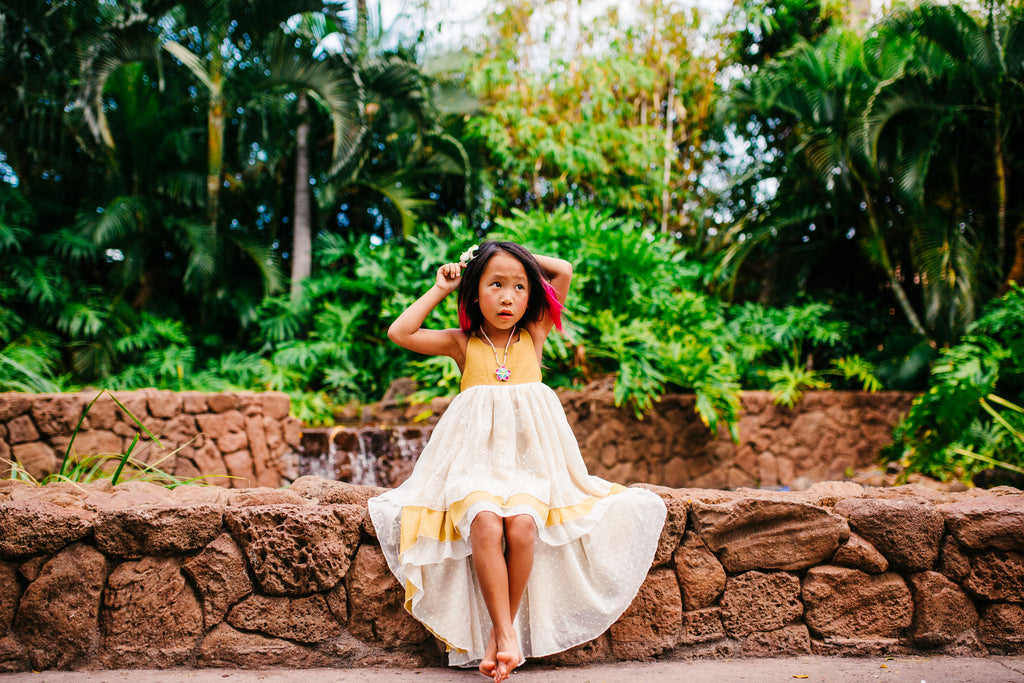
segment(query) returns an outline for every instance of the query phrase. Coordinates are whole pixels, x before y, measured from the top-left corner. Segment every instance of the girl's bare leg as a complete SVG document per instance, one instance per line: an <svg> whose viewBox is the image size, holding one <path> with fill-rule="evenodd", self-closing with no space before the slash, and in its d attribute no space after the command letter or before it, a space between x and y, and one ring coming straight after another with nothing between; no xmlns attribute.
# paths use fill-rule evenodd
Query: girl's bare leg
<svg viewBox="0 0 1024 683"><path fill-rule="evenodd" d="M508 572L506 562L502 550L504 527L502 520L498 515L490 512L481 512L474 518L471 528L472 559L473 565L493 627L487 648L479 669L481 673L498 681L497 655L499 638L514 637L509 609Z"/></svg>
<svg viewBox="0 0 1024 683"><path fill-rule="evenodd" d="M493 513L480 513L474 520L471 531L471 540L473 548L473 564L493 626L485 654L479 668L481 672L498 683L505 680L522 659L521 651L512 624L525 590L533 562L536 528L531 516L519 515L504 519ZM505 553L501 553L504 539Z"/></svg>
<svg viewBox="0 0 1024 683"><path fill-rule="evenodd" d="M511 618L515 619L533 566L536 534L536 526L532 517L525 515L518 515L504 519L505 544L506 548L505 557L508 577L509 607ZM503 680L521 663L522 656L518 641L514 639L503 648L501 641L497 642L497 675L494 680Z"/></svg>

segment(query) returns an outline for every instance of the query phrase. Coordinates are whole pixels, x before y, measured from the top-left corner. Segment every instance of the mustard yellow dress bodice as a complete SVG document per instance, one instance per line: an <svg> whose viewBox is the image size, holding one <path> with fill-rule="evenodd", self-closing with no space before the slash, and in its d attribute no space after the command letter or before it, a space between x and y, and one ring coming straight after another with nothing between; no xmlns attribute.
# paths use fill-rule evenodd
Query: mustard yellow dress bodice
<svg viewBox="0 0 1024 683"><path fill-rule="evenodd" d="M503 386L529 383L542 381L541 369L537 356L534 341L526 329L518 329L519 340L509 345L507 360L505 356L504 347L493 349L490 344L475 333L471 335L467 345L466 356L460 388L464 391L471 387L480 385ZM497 380L496 371L498 364L495 360L495 353L499 362L505 360L505 365L510 371L509 379L505 381Z"/></svg>

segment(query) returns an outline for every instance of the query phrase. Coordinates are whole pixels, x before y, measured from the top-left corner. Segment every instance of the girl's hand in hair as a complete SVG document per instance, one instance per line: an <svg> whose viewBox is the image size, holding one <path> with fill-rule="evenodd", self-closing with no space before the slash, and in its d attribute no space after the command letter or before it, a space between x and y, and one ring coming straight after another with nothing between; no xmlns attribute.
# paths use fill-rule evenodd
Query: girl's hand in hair
<svg viewBox="0 0 1024 683"><path fill-rule="evenodd" d="M440 267L437 272L435 285L448 294L457 289L461 281L462 271L466 266L461 263L448 263Z"/></svg>

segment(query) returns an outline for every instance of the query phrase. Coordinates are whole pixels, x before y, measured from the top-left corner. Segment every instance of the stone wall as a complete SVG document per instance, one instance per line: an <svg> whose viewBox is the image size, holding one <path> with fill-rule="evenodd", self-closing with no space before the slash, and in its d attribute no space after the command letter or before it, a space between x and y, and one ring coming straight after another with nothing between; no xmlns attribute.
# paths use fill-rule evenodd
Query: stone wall
<svg viewBox="0 0 1024 683"><path fill-rule="evenodd" d="M774 405L768 391L749 391L742 393L738 444L724 434L713 435L697 416L694 395L667 395L640 421L627 409L615 408L610 392L563 392L563 404L592 474L623 483L651 482L670 487L718 488L759 487L806 488L810 483L843 479L848 472L875 466L882 448L892 442L892 428L909 409L916 394L905 392L810 392L792 409Z"/></svg>
<svg viewBox="0 0 1024 683"><path fill-rule="evenodd" d="M150 390L112 393L131 414L127 414L105 391L90 408L72 445L72 461L82 456L123 454L140 431L132 416L138 419L159 439L164 448L158 447L144 435L131 456L184 480L208 474L207 482L240 489L256 486L277 487L296 478L294 453L299 444L300 422L291 416L289 395L278 392L199 393ZM70 439L81 416L98 391L60 394L0 393L0 479L9 476L10 462L17 462L37 479L59 470Z"/></svg>
<svg viewBox="0 0 1024 683"><path fill-rule="evenodd" d="M722 488L753 487L787 487L800 490L815 482L840 480L852 472L876 470L881 448L891 443L892 428L908 410L916 394L904 392L810 392L792 409L774 405L767 391L743 392L738 444L725 433L713 435L696 414L694 395L666 395L640 420L627 408L616 408L610 388L599 383L582 391L557 391L591 474L625 484L644 482L673 487ZM431 403L428 419L416 421L425 414L423 406L380 405L364 408L362 415L349 415L352 420L360 419L365 426L303 430L301 472L358 483L396 486L407 477L436 420L449 404L446 398ZM889 482L872 472L861 482L882 485ZM368 449L375 461L365 463ZM371 469L377 479L364 478Z"/></svg>
<svg viewBox="0 0 1024 683"><path fill-rule="evenodd" d="M875 465L881 448L891 442L892 427L909 408L915 394L899 392L809 392L794 409L774 405L768 392L752 391L743 393L738 445L725 434L713 435L696 414L694 395L667 395L641 420L628 409L615 407L610 387L600 382L582 391L558 391L591 473L624 484L646 482L673 487L734 488L746 486L805 488L813 482L835 480ZM404 481L449 399L437 399L428 407L382 402L348 418L376 426L305 429L290 414L286 393L179 393L151 389L114 395L163 442L164 450L147 444L136 453L137 457L181 478L209 475L209 482L236 488L255 486L279 487L306 473L357 483L394 486ZM0 477L6 476L8 459L21 463L35 478L57 470L79 416L96 393L63 394L0 394ZM139 429L106 393L91 407L73 447L77 454L122 453Z"/></svg>
<svg viewBox="0 0 1024 683"><path fill-rule="evenodd" d="M366 500L381 490L303 476L287 489L230 489L192 485L168 490L144 483L34 486L16 481L0 481L0 671L82 668L442 666L445 659L437 641L402 609L403 591L389 572L367 516ZM814 485L804 492L727 491L649 487L664 498L670 511L651 570L636 599L616 623L595 640L543 661L557 665L654 658L769 656L805 654L894 656L939 653L980 656L1024 652L1024 493L1010 488L943 493L913 485L883 489L833 482Z"/></svg>

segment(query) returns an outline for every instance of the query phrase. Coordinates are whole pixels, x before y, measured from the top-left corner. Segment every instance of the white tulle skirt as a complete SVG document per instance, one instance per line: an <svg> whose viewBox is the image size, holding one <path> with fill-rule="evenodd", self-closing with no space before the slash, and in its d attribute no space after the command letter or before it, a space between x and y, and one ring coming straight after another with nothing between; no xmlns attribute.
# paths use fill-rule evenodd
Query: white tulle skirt
<svg viewBox="0 0 1024 683"><path fill-rule="evenodd" d="M460 393L442 416L407 482L369 501L370 514L389 567L406 590L405 607L433 633L448 644L450 665L472 666L483 657L492 624L471 565L470 527L476 514L487 510L503 516L532 515L538 530L533 570L514 623L525 658L555 653L595 638L607 629L631 603L650 568L667 511L659 496L644 489L623 487L589 475L558 397L541 382L506 386L474 386Z"/></svg>

